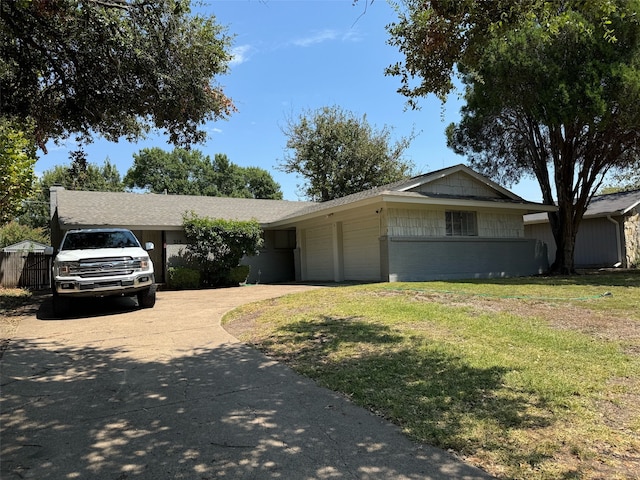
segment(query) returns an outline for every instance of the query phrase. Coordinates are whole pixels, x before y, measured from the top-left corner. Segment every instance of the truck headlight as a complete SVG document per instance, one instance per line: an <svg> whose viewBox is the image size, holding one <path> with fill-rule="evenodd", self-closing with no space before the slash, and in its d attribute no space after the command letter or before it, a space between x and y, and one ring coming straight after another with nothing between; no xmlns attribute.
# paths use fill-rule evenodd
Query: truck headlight
<svg viewBox="0 0 640 480"><path fill-rule="evenodd" d="M140 262L140 269L143 270L149 270L150 262L149 257L141 257L139 258Z"/></svg>
<svg viewBox="0 0 640 480"><path fill-rule="evenodd" d="M63 276L69 276L71 272L71 269L73 265L72 263L58 263L57 266L58 275Z"/></svg>

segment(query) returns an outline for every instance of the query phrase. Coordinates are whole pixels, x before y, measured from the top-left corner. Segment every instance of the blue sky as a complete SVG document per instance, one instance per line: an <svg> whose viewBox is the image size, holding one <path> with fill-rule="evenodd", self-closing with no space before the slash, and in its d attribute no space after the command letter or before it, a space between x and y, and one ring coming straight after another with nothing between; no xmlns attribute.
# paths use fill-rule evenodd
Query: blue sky
<svg viewBox="0 0 640 480"><path fill-rule="evenodd" d="M406 110L405 98L396 92L400 82L397 78L384 76L384 68L402 59L397 49L386 44L388 36L385 26L398 18L386 0L377 0L367 5L361 0L354 7L351 0L204 0L198 11L216 17L217 22L228 27L228 33L235 36L233 44L234 59L228 74L217 78L227 96L232 98L238 110L227 120L207 124L209 138L205 144L193 147L212 157L217 153L226 154L232 162L241 166L257 166L268 170L280 185L286 200L302 200L299 185L303 180L275 169L285 154L286 136L281 132L289 118L296 118L303 112L327 106L338 106L360 117L366 114L368 123L377 129L392 128L392 139L418 134L405 154L415 165L417 174L465 162L465 158L454 154L446 145L444 130L448 124L457 120L461 103L455 94L444 106L433 96L421 100L421 111ZM156 146L169 151L173 149L162 136L154 135L138 143L96 141L86 148L90 163L102 164L108 156L123 176L133 164L133 154L144 148ZM57 165L69 164L68 151L76 148L73 141L61 146L48 145L49 153L41 155L35 170L40 173ZM528 180L507 188L530 201L541 201L540 191L534 181Z"/></svg>

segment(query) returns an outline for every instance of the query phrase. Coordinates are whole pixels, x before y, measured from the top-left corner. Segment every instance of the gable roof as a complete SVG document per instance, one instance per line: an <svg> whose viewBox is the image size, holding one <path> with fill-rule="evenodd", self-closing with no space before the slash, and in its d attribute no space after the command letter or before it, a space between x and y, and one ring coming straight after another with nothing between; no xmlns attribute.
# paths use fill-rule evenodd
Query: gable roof
<svg viewBox="0 0 640 480"><path fill-rule="evenodd" d="M460 164L414 177L404 181L389 185L390 189L402 192L414 190L419 187L423 187L445 177L450 176L456 173L462 173L472 178L477 182L484 185L489 189L494 191L502 198L520 202L527 203L524 199L463 164Z"/></svg>
<svg viewBox="0 0 640 480"><path fill-rule="evenodd" d="M583 218L594 218L612 216L621 216L625 215L640 205L640 190L621 192L596 196L593 197L587 208ZM548 221L547 214L535 214L525 215L524 220L526 224L544 223Z"/></svg>
<svg viewBox="0 0 640 480"><path fill-rule="evenodd" d="M486 207L491 206L519 210L523 212L554 211L555 207L527 201L464 165L460 164L451 167L367 190L336 199L320 203L312 203L275 223L281 225L322 214L326 215L332 212L376 202L388 202L439 205L445 205L462 208ZM428 191L429 184L434 184L439 180L457 173L467 175L490 190L494 192L496 196L458 195L453 195Z"/></svg>
<svg viewBox="0 0 640 480"><path fill-rule="evenodd" d="M130 193L126 192L104 192L74 191L57 188L55 192L58 209L58 220L62 228L83 228L103 226L120 226L129 228L178 230L182 228L184 214L192 211L198 215L231 220L255 220L264 225L307 206L310 202L219 197Z"/></svg>

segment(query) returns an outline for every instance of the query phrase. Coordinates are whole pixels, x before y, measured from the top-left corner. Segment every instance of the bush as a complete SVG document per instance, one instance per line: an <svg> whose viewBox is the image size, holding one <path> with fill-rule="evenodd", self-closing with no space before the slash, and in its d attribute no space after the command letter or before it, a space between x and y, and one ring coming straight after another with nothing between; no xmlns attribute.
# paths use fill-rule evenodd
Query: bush
<svg viewBox="0 0 640 480"><path fill-rule="evenodd" d="M244 256L257 255L263 244L262 230L258 221L234 221L204 217L199 217L193 213L185 215L183 222L187 244L186 252L191 260L197 263L202 275L202 286L215 286L228 285L232 269L236 268Z"/></svg>
<svg viewBox="0 0 640 480"><path fill-rule="evenodd" d="M250 271L250 265L240 265L233 268L230 271L228 279L230 285L237 285L245 283L249 275Z"/></svg>
<svg viewBox="0 0 640 480"><path fill-rule="evenodd" d="M190 289L197 289L200 285L200 271L186 267L170 267L168 270L168 287L177 290Z"/></svg>

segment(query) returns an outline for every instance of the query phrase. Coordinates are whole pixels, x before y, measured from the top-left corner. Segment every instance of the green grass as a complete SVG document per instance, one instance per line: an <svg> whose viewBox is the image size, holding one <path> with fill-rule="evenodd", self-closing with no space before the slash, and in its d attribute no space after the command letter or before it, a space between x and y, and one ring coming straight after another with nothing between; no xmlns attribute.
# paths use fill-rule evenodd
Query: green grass
<svg viewBox="0 0 640 480"><path fill-rule="evenodd" d="M640 357L633 353L640 341L635 335L640 319L640 274L461 282L399 283L327 288L244 307L225 317L225 323L251 317L255 326L240 337L285 362L307 376L400 425L413 439L456 451L467 460L502 478L550 479L565 478L636 478L640 459ZM556 319L569 318L572 328L556 325ZM606 336L592 326L600 321L608 332ZM616 321L627 326L617 339ZM596 319L583 330L578 320Z"/></svg>

